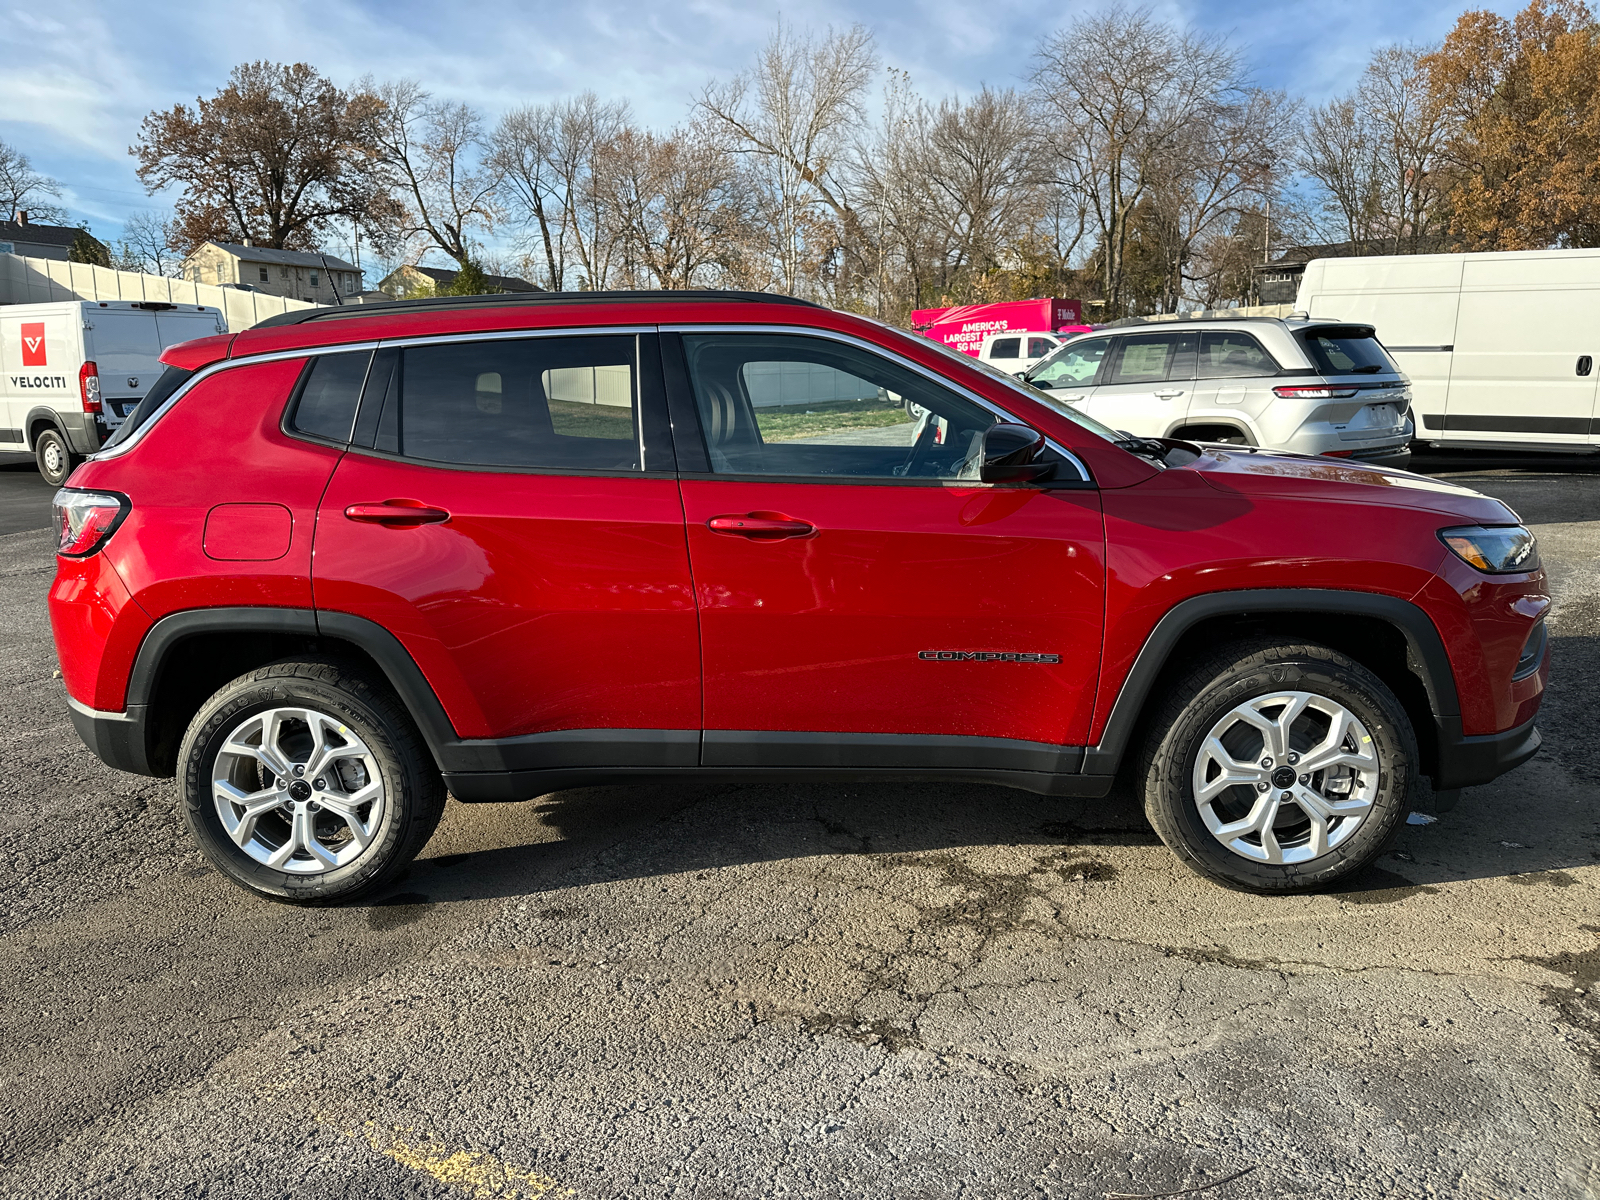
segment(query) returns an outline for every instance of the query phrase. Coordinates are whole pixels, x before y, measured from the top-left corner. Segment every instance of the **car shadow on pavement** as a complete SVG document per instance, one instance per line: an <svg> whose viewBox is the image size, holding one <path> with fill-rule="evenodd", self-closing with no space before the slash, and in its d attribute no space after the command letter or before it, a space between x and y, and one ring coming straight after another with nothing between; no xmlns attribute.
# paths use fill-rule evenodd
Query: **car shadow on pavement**
<svg viewBox="0 0 1600 1200"><path fill-rule="evenodd" d="M405 906L533 895L560 888L706 871L822 855L917 855L1000 846L1037 848L1064 856L1107 846L1146 848L1179 878L1188 875L1163 846L1127 792L1100 800L1064 800L982 785L896 783L821 785L685 781L569 790L524 803L559 839L468 849L475 813L461 812L455 853L418 860L400 882L370 904ZM1406 825L1393 849L1360 875L1332 891L1351 903L1390 903L1468 879L1510 877L1562 886L1569 868L1595 865L1600 854L1589 803L1575 804L1572 774L1543 756L1485 789L1468 790L1458 808L1425 825ZM623 843L614 833L620 824L634 830Z"/></svg>

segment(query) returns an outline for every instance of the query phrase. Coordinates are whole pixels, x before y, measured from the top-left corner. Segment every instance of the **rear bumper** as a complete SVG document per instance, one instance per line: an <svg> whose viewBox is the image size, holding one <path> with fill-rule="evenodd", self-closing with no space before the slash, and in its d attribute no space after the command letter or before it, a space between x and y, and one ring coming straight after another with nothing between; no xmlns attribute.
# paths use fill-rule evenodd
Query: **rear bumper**
<svg viewBox="0 0 1600 1200"><path fill-rule="evenodd" d="M74 726L85 745L108 765L116 769L144 775L154 775L147 756L145 705L130 705L126 712L105 712L89 708L68 696L69 713Z"/></svg>
<svg viewBox="0 0 1600 1200"><path fill-rule="evenodd" d="M1535 755L1543 742L1533 720L1500 733L1472 736L1462 735L1460 718L1438 718L1438 769L1433 783L1436 791L1445 791L1487 783L1512 770Z"/></svg>

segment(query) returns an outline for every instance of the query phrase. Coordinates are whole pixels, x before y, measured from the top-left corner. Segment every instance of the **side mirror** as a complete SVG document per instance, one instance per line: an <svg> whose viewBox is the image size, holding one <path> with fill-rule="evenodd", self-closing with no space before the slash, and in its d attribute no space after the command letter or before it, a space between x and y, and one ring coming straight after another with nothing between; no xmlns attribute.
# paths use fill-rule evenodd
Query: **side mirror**
<svg viewBox="0 0 1600 1200"><path fill-rule="evenodd" d="M1031 428L1020 424L1002 422L991 426L984 432L981 450L980 480L987 483L1041 482L1055 475L1055 462L1035 461L1045 447L1045 437Z"/></svg>
<svg viewBox="0 0 1600 1200"><path fill-rule="evenodd" d="M1024 376L1022 381L1037 389L1044 390L1050 390L1055 387L1055 383L1050 380L1036 379L1029 379Z"/></svg>

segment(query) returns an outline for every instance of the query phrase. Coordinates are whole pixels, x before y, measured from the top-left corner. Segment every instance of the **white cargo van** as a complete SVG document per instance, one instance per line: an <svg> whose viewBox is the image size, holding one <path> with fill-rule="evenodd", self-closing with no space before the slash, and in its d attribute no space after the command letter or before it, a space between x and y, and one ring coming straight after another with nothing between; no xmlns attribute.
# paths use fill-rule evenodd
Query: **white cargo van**
<svg viewBox="0 0 1600 1200"><path fill-rule="evenodd" d="M1600 450L1596 362L1600 355L1600 249L1318 259L1307 264L1296 306L1314 316L1374 325L1377 336L1411 381L1417 441L1433 446L1580 452Z"/></svg>
<svg viewBox="0 0 1600 1200"><path fill-rule="evenodd" d="M96 450L164 372L158 356L168 345L228 331L219 308L159 301L73 301L0 306L0 451L32 452L43 475L50 483L62 483L82 457Z"/></svg>

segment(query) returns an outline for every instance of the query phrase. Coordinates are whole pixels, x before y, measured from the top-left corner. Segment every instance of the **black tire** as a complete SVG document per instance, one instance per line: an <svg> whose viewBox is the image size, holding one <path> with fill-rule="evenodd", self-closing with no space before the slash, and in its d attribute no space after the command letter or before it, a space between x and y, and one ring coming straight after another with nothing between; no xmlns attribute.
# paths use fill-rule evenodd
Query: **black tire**
<svg viewBox="0 0 1600 1200"><path fill-rule="evenodd" d="M446 796L441 774L410 716L387 686L336 660L306 659L274 663L235 679L207 700L190 724L179 751L178 770L186 823L206 857L236 884L270 899L312 905L344 902L390 883L423 848L439 822ZM299 870L279 870L251 854L229 835L212 792L213 773L228 737L257 715L295 706L311 709L337 723L338 732L358 739L383 786L381 815L368 808L372 827L366 847L362 849L345 821L344 853L355 852L350 862L324 868L308 854L297 852L287 861ZM277 832L280 847L292 835L292 819L276 808L261 818L273 826L252 842L258 849ZM357 767L355 780L346 790L374 781ZM272 788L273 773L257 767L262 785ZM353 769L344 764L321 773L339 783L336 772ZM230 770L246 760L233 753L222 767ZM307 820L341 822L328 810ZM314 797L306 807L319 810Z"/></svg>
<svg viewBox="0 0 1600 1200"><path fill-rule="evenodd" d="M53 427L42 430L35 441L35 456L39 471L45 480L56 487L64 484L74 470L82 461L82 457L73 453L63 434Z"/></svg>
<svg viewBox="0 0 1600 1200"><path fill-rule="evenodd" d="M1393 843L1417 789L1417 743L1409 718L1391 690L1369 670L1340 653L1319 645L1263 639L1227 645L1194 667L1174 687L1153 720L1139 767L1147 816L1166 845L1190 868L1228 886L1261 893L1305 892L1325 888L1364 869ZM1366 770L1342 766L1282 783L1286 762L1273 761L1277 784L1258 758L1246 764L1267 777L1266 789L1258 782L1224 788L1203 807L1196 788L1196 770L1216 781L1223 775L1214 753L1202 750L1207 738L1244 703L1261 701L1266 719L1287 710L1271 706L1269 697L1282 692L1304 693L1344 710L1363 726L1379 769L1373 781ZM1304 777L1312 782L1308 801L1314 803L1328 781L1340 788L1349 775L1348 802L1365 797L1371 803L1357 822L1345 829L1346 817L1324 817L1328 850L1316 854L1316 823L1293 801L1271 808L1271 798L1298 794ZM1231 848L1208 827L1207 820L1242 821L1255 812L1278 812L1272 845L1286 858L1293 854L1311 856L1300 862L1259 861ZM1235 722L1224 735L1247 749L1227 751L1242 762L1253 735L1262 738L1255 752L1270 751L1265 734L1253 734L1248 722ZM1324 739L1333 720L1313 707L1294 724L1295 738L1316 740L1318 722L1326 721ZM1231 840L1264 858L1269 852L1260 833ZM1267 800L1267 807L1253 809L1256 799ZM1296 742L1295 759L1307 748Z"/></svg>

